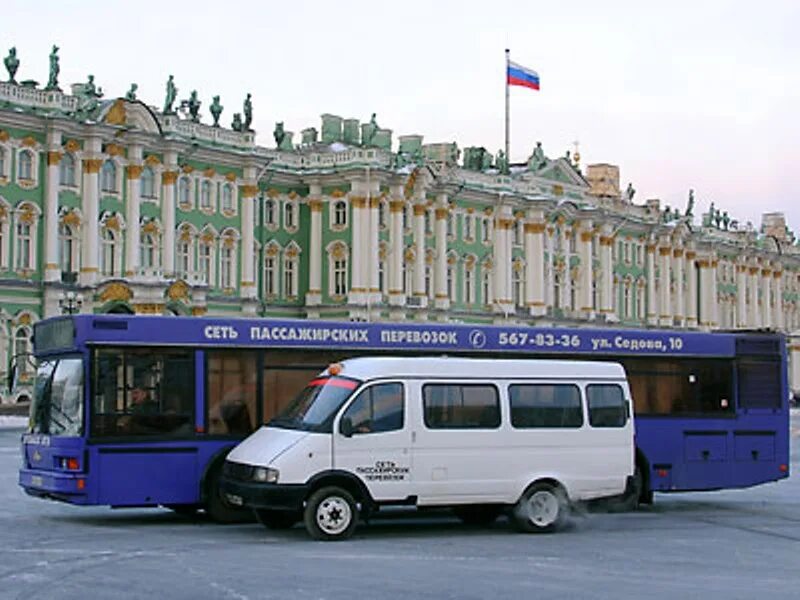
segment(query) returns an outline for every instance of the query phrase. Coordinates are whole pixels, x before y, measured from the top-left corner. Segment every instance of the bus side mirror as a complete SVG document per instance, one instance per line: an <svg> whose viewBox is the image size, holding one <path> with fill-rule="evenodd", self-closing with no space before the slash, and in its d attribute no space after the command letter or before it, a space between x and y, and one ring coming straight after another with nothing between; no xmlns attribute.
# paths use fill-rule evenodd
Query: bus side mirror
<svg viewBox="0 0 800 600"><path fill-rule="evenodd" d="M340 431L343 436L349 438L353 436L354 430L351 418L349 417L343 417L340 422Z"/></svg>

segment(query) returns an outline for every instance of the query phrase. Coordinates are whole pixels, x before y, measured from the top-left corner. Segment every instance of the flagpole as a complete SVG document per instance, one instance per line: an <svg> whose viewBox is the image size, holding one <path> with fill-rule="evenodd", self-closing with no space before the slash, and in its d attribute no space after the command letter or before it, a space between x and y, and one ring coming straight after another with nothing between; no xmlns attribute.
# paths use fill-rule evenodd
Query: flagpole
<svg viewBox="0 0 800 600"><path fill-rule="evenodd" d="M505 158L506 164L510 166L511 162L510 156L509 125L509 95L508 74L510 50L506 47L505 52L506 63L505 84Z"/></svg>

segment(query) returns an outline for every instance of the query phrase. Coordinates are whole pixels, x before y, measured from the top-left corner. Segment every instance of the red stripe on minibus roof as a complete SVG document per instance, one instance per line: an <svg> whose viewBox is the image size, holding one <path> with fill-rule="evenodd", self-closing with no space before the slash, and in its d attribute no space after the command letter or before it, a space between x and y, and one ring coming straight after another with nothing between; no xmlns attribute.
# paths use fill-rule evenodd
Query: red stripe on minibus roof
<svg viewBox="0 0 800 600"><path fill-rule="evenodd" d="M317 386L328 385L350 389L355 389L357 386L357 382L345 379L333 378L319 378L311 381L308 385L311 386Z"/></svg>

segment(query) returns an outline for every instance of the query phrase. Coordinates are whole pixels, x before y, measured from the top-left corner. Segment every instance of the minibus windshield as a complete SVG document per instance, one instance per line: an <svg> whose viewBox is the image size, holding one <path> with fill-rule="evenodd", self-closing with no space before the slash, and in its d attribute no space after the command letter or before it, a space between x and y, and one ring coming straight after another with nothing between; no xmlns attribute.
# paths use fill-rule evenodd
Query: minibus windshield
<svg viewBox="0 0 800 600"><path fill-rule="evenodd" d="M334 418L340 408L361 382L341 377L323 377L312 380L302 392L275 418L270 421L267 425L275 427L316 432L331 432Z"/></svg>

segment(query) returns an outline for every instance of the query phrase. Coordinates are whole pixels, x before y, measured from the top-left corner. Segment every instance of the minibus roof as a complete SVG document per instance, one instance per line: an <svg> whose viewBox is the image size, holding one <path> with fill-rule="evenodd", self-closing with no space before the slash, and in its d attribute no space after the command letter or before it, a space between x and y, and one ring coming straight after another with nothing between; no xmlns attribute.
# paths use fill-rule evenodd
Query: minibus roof
<svg viewBox="0 0 800 600"><path fill-rule="evenodd" d="M613 362L533 359L482 359L447 357L363 357L347 359L327 370L326 375L336 374L365 381L374 379L397 378L449 378L490 380L495 379L519 379L538 378L571 380L602 379L620 380L626 377L624 369L621 364Z"/></svg>

